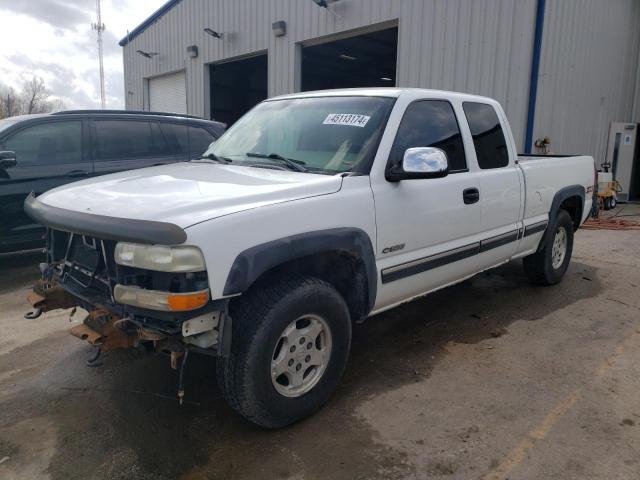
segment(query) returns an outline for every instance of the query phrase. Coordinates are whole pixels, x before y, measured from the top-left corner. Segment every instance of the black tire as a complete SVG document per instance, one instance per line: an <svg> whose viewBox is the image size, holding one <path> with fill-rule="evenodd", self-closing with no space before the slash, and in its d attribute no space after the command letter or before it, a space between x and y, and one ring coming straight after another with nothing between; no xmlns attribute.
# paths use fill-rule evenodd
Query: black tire
<svg viewBox="0 0 640 480"><path fill-rule="evenodd" d="M609 203L609 208L611 209L615 208L617 204L617 199L616 201L615 197L611 197Z"/></svg>
<svg viewBox="0 0 640 480"><path fill-rule="evenodd" d="M613 207L611 207L610 197L606 197L604 201L604 210L609 210Z"/></svg>
<svg viewBox="0 0 640 480"><path fill-rule="evenodd" d="M257 284L230 305L230 313L232 317L232 343L229 358L218 358L217 367L218 384L227 403L244 417L257 425L268 428L280 428L300 420L312 414L327 401L337 386L347 363L351 341L351 320L347 306L341 295L329 284L319 279L308 277L289 277ZM287 326L303 315L319 315L328 325L331 336L331 352L323 374L309 391L297 397L287 397L277 391L271 377L271 361L280 337Z"/></svg>
<svg viewBox="0 0 640 480"><path fill-rule="evenodd" d="M524 270L529 280L537 284L552 285L559 283L564 275L568 267L572 253L574 230L573 222L568 212L564 210L560 210L552 224L549 225L543 246L535 253L524 258L523 263ZM552 255L554 239L556 234L561 228L565 228L566 240L566 249L563 261L557 268L553 268L553 260Z"/></svg>

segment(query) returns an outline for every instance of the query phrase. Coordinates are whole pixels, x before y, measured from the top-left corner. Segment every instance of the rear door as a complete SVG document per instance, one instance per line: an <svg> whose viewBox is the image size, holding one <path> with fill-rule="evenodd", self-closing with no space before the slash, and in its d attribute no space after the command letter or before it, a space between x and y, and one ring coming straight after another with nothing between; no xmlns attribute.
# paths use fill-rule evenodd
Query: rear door
<svg viewBox="0 0 640 480"><path fill-rule="evenodd" d="M505 125L501 110L497 111L494 106L487 103L464 101L462 105L466 121L473 139L474 152L469 152L476 157L479 170L476 174L479 184L479 196L481 208L481 226L482 238L480 251L481 267L486 268L502 262L514 254L520 230L523 188L519 170L515 163L516 154L513 150L513 143L507 141L509 132Z"/></svg>
<svg viewBox="0 0 640 480"><path fill-rule="evenodd" d="M41 227L33 222L23 211L23 203L27 195L32 191L39 194L55 187L81 179L90 175L92 171L92 164L83 148L83 130L86 130L86 123L80 119L66 119L62 120L53 118L35 124L31 123L7 133L0 142L0 150L10 150L16 153L16 166L0 171L0 213L2 220L0 224L0 251L10 242L18 242L26 248L32 247L28 243L39 239Z"/></svg>
<svg viewBox="0 0 640 480"><path fill-rule="evenodd" d="M158 123L149 119L108 118L92 119L92 136L91 143L94 161L94 167L95 175L99 175L174 162L173 156L169 149Z"/></svg>

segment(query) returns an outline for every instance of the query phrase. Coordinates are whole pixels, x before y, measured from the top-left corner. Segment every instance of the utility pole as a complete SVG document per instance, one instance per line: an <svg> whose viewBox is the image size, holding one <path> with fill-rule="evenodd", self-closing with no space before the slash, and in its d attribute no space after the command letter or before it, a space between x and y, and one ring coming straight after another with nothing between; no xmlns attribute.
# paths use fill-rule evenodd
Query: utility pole
<svg viewBox="0 0 640 480"><path fill-rule="evenodd" d="M97 16L97 22L92 24L92 29L97 31L98 40L97 38L99 57L100 83L101 103L101 107L104 111L106 102L105 99L104 68L103 65L103 48L102 33L105 29L104 23L102 23L101 14L101 0L96 0Z"/></svg>

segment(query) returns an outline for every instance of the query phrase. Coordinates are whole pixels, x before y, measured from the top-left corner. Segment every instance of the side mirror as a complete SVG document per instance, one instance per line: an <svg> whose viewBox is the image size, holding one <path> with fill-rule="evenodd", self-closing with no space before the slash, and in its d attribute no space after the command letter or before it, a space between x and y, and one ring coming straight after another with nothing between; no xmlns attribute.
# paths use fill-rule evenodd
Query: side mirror
<svg viewBox="0 0 640 480"><path fill-rule="evenodd" d="M11 151L0 151L0 169L5 169L16 166L17 162L16 160L16 156L15 152Z"/></svg>
<svg viewBox="0 0 640 480"><path fill-rule="evenodd" d="M396 166L389 169L386 176L388 181L398 181L408 179L418 179L439 178L447 176L449 171L447 155L443 150L435 147L417 147L415 148L410 148L405 151L401 167Z"/></svg>

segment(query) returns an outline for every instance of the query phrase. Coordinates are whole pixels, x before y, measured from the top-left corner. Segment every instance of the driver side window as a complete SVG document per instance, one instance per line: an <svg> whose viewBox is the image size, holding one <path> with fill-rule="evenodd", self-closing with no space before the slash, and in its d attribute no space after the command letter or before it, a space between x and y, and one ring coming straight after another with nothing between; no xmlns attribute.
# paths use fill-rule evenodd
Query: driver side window
<svg viewBox="0 0 640 480"><path fill-rule="evenodd" d="M81 146L82 134L81 121L63 121L59 122L49 122L24 128L11 136L4 142L4 149L14 151L19 166L26 166L60 164L75 163L82 162L82 155Z"/></svg>
<svg viewBox="0 0 640 480"><path fill-rule="evenodd" d="M389 165L400 165L405 152L408 148L421 147L434 147L439 148L445 152L448 158L449 172L453 173L467 171L467 166L464 148L461 134L453 108L449 102L444 100L420 100L412 103L408 106L404 114L391 150Z"/></svg>

